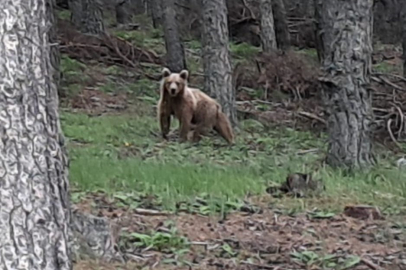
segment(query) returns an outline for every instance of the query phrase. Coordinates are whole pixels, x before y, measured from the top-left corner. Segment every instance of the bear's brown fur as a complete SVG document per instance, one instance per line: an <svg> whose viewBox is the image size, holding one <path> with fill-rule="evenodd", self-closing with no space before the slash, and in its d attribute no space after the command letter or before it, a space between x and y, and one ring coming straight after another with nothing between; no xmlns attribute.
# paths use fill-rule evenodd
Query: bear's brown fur
<svg viewBox="0 0 406 270"><path fill-rule="evenodd" d="M188 87L188 76L189 74L187 70L183 70L179 73L172 73L168 68L164 68L162 72L162 78L160 88L160 99L158 103L158 115L162 136L166 139L170 129L170 124L172 115L180 121L180 130L179 139L181 142L186 141L192 133L192 141L199 141L201 137L214 128L229 144L234 144L234 134L229 119L222 111L220 104L216 101L198 89Z"/></svg>

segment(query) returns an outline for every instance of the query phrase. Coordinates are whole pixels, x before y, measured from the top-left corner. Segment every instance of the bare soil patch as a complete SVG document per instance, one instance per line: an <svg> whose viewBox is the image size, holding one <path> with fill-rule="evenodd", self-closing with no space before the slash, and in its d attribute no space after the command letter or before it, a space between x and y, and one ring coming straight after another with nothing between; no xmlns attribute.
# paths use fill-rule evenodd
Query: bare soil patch
<svg viewBox="0 0 406 270"><path fill-rule="evenodd" d="M107 216L122 229L122 233L135 233L148 235L152 232L160 232L169 233L168 220L176 228L178 237L187 237L189 244L187 249L181 257L174 249L172 253L159 251L152 247L138 247L121 249L128 261L128 266L101 267L100 269L137 269L133 267L148 267L152 269L345 269L335 267L353 264L349 269L406 269L406 226L389 220L369 218L358 216L351 217L342 214L321 218L316 215L305 213L292 216L285 215L275 209L262 209L262 214L251 214L239 212L230 213L225 219L215 216L205 216L185 213L175 214L168 214L151 211L143 214L133 209L116 207L104 198L97 198L90 207L91 201L85 200L78 204L81 209L100 216ZM79 262L74 269L98 269L86 262ZM183 261L184 265L176 264Z"/></svg>

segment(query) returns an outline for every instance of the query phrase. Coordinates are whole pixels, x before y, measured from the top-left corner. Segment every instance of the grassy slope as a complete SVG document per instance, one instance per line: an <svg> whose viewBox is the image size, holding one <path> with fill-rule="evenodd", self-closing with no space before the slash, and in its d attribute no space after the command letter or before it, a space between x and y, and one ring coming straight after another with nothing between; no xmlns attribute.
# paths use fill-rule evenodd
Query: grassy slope
<svg viewBox="0 0 406 270"><path fill-rule="evenodd" d="M158 97L156 91L157 83L146 79L125 82L115 75L127 72L117 67L104 68L99 66L86 66L64 56L62 60L62 67L65 72L65 88L73 95L89 77L85 74L100 73L105 75L104 82L95 86L98 90L111 93L124 91L131 94L132 107L129 111L118 114L93 117L88 116L82 112L64 109L61 115L63 129L67 138L71 163L70 170L70 180L72 185L83 191L103 190L111 194L122 192L126 193L139 192L156 195L162 199L164 207L170 209L180 200L193 200L194 197L206 194L223 202L232 199L241 199L248 194L254 195L262 201L268 204L300 211L315 207L332 211L342 210L343 205L350 203L372 203L383 207L387 213L396 214L406 210L405 194L406 190L405 174L393 166L393 160L382 153L378 166L368 173L359 172L349 176L343 172L322 167L321 162L325 148L325 137L318 138L313 134L286 129L268 129L257 123L248 121L242 123L242 131L238 134L237 145L228 148L220 138L206 139L199 145L181 144L174 142L164 142L157 136L159 132L153 106ZM325 180L327 191L321 198L307 199L272 199L266 195L265 190L268 185L284 181L289 172L315 172L315 177ZM135 31L128 33L119 33L120 36L129 40L140 46L154 49L159 53L163 52L163 42L159 31ZM241 59L254 55L256 49L246 45L231 45L234 59ZM198 71L200 67L200 60L195 56L189 55L188 62L191 69ZM188 49L198 52L200 47L198 41L187 42ZM318 148L320 151L301 154L300 151ZM154 72L160 71L158 66Z"/></svg>

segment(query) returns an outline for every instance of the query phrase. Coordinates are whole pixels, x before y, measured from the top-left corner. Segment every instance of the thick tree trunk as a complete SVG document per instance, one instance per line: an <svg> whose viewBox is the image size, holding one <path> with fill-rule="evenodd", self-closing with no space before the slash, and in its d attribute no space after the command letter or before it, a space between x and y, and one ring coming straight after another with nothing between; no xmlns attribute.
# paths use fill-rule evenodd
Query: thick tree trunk
<svg viewBox="0 0 406 270"><path fill-rule="evenodd" d="M2 183L0 191L0 233L2 237L0 251L0 269L21 269L34 270L47 269L70 270L72 267L68 242L70 218L68 188L67 159L63 150L63 137L59 122L57 89L52 68L55 63L50 57L49 30L50 20L49 16L54 3L44 0L24 0L20 1L3 1L0 5L0 17L3 18L0 29L1 43L0 73L2 77L0 84L0 167Z"/></svg>
<svg viewBox="0 0 406 270"><path fill-rule="evenodd" d="M129 4L130 6L130 0L118 0L115 7L116 19L117 24L127 24L131 22L131 18L130 9Z"/></svg>
<svg viewBox="0 0 406 270"><path fill-rule="evenodd" d="M186 69L186 65L185 54L183 44L180 38L178 24L176 19L175 0L166 0L162 2L164 18L164 32L166 48L166 59L167 65L172 72L179 72L184 69Z"/></svg>
<svg viewBox="0 0 406 270"><path fill-rule="evenodd" d="M0 154L2 187L0 191L0 232L2 239L0 262L0 269L53 270L72 270L71 254L80 257L85 255L93 258L107 260L122 260L121 254L114 249L115 238L109 222L105 219L70 211L68 172L68 162L64 140L59 121L57 87L59 76L59 50L55 43L56 37L56 27L53 14L54 0L23 0L19 2L0 4L0 15L4 18L0 33L3 38L0 44L0 51L3 56L0 60L0 71L4 78L0 82Z"/></svg>
<svg viewBox="0 0 406 270"><path fill-rule="evenodd" d="M69 0L69 8L71 11L71 21L81 32L94 35L98 35L102 34L105 30L104 26L102 9L99 4L98 0Z"/></svg>
<svg viewBox="0 0 406 270"><path fill-rule="evenodd" d="M401 4L401 23L402 39L403 57L403 74L406 78L406 1L403 1Z"/></svg>
<svg viewBox="0 0 406 270"><path fill-rule="evenodd" d="M148 0L148 9L149 13L152 18L153 26L154 28L158 28L161 24L162 26L163 16L162 1L165 1L163 0Z"/></svg>
<svg viewBox="0 0 406 270"><path fill-rule="evenodd" d="M290 47L291 43L290 35L287 20L286 10L285 7L284 0L273 0L272 2L272 6L274 18L275 30L276 39L278 47L282 50L286 50Z"/></svg>
<svg viewBox="0 0 406 270"><path fill-rule="evenodd" d="M102 9L99 4L97 0L82 0L83 15L84 15L83 19L82 20L82 26L81 28L83 33L87 33L97 35L102 34L105 30L104 26Z"/></svg>
<svg viewBox="0 0 406 270"><path fill-rule="evenodd" d="M217 99L220 103L224 112L229 118L232 125L237 125L237 118L235 104L235 95L232 80L232 72L229 53L229 37L227 15L227 9L225 0L202 0L202 11L203 33L202 40L203 46L202 50L204 71L205 75L205 91L209 92L211 96Z"/></svg>
<svg viewBox="0 0 406 270"><path fill-rule="evenodd" d="M324 32L322 38L324 53L323 59L324 75L322 79L326 101L326 108L328 115L328 125L329 143L327 157L327 161L331 166L356 167L366 167L373 163L371 136L372 111L371 106L371 94L367 88L370 82L373 16L372 9L374 0L355 0L349 1L323 0L321 12Z"/></svg>
<svg viewBox="0 0 406 270"><path fill-rule="evenodd" d="M68 0L69 9L71 12L71 21L75 26L77 29L81 29L82 23L83 13L82 4L82 0Z"/></svg>
<svg viewBox="0 0 406 270"><path fill-rule="evenodd" d="M261 24L261 40L263 51L269 53L276 50L277 48L274 21L272 7L272 0L260 0L261 21L260 26Z"/></svg>

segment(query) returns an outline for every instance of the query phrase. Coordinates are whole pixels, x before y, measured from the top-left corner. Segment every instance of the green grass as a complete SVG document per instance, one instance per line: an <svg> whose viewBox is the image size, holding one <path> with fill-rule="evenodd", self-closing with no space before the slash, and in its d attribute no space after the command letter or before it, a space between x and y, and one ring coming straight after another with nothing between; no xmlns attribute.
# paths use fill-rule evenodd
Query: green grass
<svg viewBox="0 0 406 270"><path fill-rule="evenodd" d="M402 66L400 65L396 65L385 62L381 62L381 63L374 65L373 66L374 73L375 72L389 73L402 74Z"/></svg>
<svg viewBox="0 0 406 270"><path fill-rule="evenodd" d="M162 30L158 29L155 29L150 31L136 30L132 31L118 30L115 31L115 35L121 38L130 42L136 46L143 49L152 50L159 54L165 54L165 43L163 37Z"/></svg>
<svg viewBox="0 0 406 270"><path fill-rule="evenodd" d="M306 59L309 63L318 64L318 59L317 50L312 48L308 48L304 49L299 50L299 49L296 50L297 52L298 53L305 56Z"/></svg>
<svg viewBox="0 0 406 270"><path fill-rule="evenodd" d="M230 45L230 49L231 55L235 58L246 59L250 59L259 53L261 49L258 47L253 46L244 42L238 44L231 42Z"/></svg>
<svg viewBox="0 0 406 270"><path fill-rule="evenodd" d="M319 161L325 148L325 138L316 138L312 133L300 132L289 129L275 129L269 130L259 124L251 125L243 124L244 129L238 135L237 144L230 148L219 138L205 138L200 145L182 144L175 142L165 143L157 136L153 136L151 132L159 133L158 124L154 115L129 115L90 117L83 114L63 113L62 118L63 129L69 141L69 153L71 161L70 172L70 182L82 190L90 191L101 189L108 193L137 191L160 196L166 208L172 209L177 201L190 201L197 196L209 194L209 198L225 202L230 199L242 199L247 194L265 197L265 190L268 185L284 181L289 172L312 172L317 169L315 176L325 181L327 190L321 198L303 199L279 199L267 198L269 205L285 208L289 211L303 211L314 207L339 211L346 203L372 203L383 207L387 213L396 214L405 211L405 200L406 184L402 179L406 175L390 165L388 160L381 160L378 167L367 173L358 172L350 175L340 171L321 166ZM321 153L298 154L299 150L319 148Z"/></svg>

